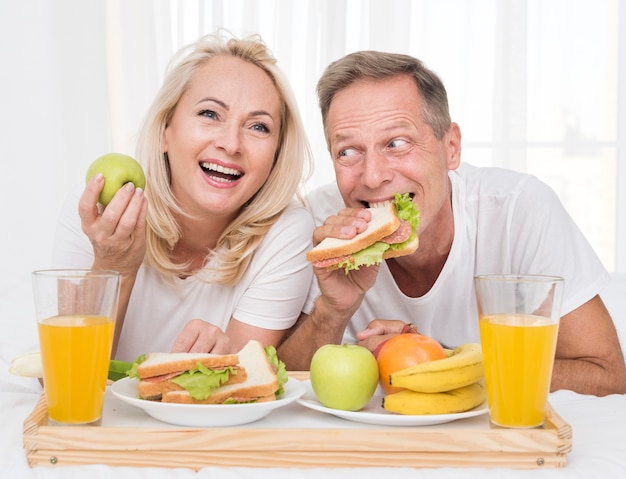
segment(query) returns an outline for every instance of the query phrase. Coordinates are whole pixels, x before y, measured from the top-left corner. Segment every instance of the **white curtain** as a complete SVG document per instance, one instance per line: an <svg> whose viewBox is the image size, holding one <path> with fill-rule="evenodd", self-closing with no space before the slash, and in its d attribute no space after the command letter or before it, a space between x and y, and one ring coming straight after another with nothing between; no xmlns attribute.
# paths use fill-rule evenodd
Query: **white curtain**
<svg viewBox="0 0 626 479"><path fill-rule="evenodd" d="M0 261L7 272L22 275L48 264L56 216L68 189L82 186L87 165L100 154L110 151L134 152L135 136L143 116L160 84L169 59L176 49L221 26L238 35L260 33L290 79L298 99L316 157L316 172L308 188L334 179L323 138L315 93L316 82L326 65L346 53L364 48L413 54L439 73L448 89L452 118L460 124L463 135L463 160L478 165L502 166L534 173L554 188L609 270L626 272L626 195L626 88L626 7L618 0L109 0L89 2L79 0L16 0L0 2L0 46L3 62L0 72L0 131L5 174L0 176L0 213L4 243Z"/></svg>

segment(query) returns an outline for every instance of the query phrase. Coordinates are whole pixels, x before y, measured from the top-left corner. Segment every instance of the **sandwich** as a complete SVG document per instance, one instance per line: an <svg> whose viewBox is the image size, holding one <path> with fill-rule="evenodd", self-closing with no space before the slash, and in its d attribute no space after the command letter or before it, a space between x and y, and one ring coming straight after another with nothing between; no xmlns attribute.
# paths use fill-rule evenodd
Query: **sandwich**
<svg viewBox="0 0 626 479"><path fill-rule="evenodd" d="M129 372L129 376L138 379L139 398L170 403L201 404L220 404L245 403L275 400L282 391L282 386L287 379L285 366L277 357L274 347L264 348L260 342L251 339L237 354L220 355L208 353L152 353L138 358Z"/></svg>
<svg viewBox="0 0 626 479"><path fill-rule="evenodd" d="M306 259L317 267L325 267L329 270L344 269L346 274L352 270L357 270L362 266L367 266L379 264L385 259L403 256L415 252L419 244L417 233L417 227L419 223L419 214L409 194L396 194L393 201L384 206L368 208L372 216L365 231L361 232L351 239L326 238L315 247L307 252Z"/></svg>

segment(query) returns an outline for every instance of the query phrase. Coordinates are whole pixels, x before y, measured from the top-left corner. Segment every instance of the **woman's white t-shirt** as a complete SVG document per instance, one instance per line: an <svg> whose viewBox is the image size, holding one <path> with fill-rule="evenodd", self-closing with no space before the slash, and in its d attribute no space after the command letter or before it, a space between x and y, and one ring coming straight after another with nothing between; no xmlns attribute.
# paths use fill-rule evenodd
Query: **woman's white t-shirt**
<svg viewBox="0 0 626 479"><path fill-rule="evenodd" d="M421 333L435 338L446 346L452 348L465 342L479 342L479 335L473 277L480 274L503 273L557 275L565 278L565 289L561 313L565 315L594 297L610 280L608 273L593 250L551 189L533 176L499 168L479 168L463 163L458 169L449 173L451 183L455 233L450 253L437 280L429 292L418 298L407 297L397 287L386 264L382 264L374 287L368 291L361 306L352 319L344 334L344 342L356 343L356 333L364 329L372 319L397 319L415 324ZM344 205L335 183L312 192L307 201L317 224L321 224L328 216L336 214ZM315 281L304 310L309 314L320 291Z"/></svg>
<svg viewBox="0 0 626 479"><path fill-rule="evenodd" d="M235 286L229 287L205 283L192 276L186 279L176 279L173 286L164 282L155 271L142 265L139 269L128 307L116 356L117 359L131 361L141 354L154 351L170 351L173 342L188 321L197 317L225 330L231 318L257 327L277 330L288 329L298 319L312 280L312 270L305 258L306 251L311 248L313 221L311 215L304 207L293 202L270 229L259 246L242 278ZM61 215L54 246L53 268L91 268L93 261L93 249L86 235L82 232L78 210L78 193L68 199Z"/></svg>

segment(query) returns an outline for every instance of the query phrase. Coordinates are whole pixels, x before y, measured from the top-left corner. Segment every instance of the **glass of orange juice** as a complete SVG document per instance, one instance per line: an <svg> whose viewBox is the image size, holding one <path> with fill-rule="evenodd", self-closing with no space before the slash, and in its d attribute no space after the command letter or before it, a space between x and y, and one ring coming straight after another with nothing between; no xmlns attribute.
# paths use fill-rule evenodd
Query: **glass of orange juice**
<svg viewBox="0 0 626 479"><path fill-rule="evenodd" d="M530 428L540 426L544 423L555 353L564 285L564 279L556 276L528 275L482 275L474 278L490 420L494 425L516 428Z"/></svg>
<svg viewBox="0 0 626 479"><path fill-rule="evenodd" d="M33 288L43 369L44 388L47 402L48 418L52 423L70 425L98 423L101 419L120 291L120 273L112 271L69 270L39 270L32 273Z"/></svg>

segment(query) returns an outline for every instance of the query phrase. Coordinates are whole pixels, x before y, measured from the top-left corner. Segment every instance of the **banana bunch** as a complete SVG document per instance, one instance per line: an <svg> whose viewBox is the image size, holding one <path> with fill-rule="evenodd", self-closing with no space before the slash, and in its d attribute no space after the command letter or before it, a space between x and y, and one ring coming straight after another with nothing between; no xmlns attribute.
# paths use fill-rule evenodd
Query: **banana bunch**
<svg viewBox="0 0 626 479"><path fill-rule="evenodd" d="M383 406L387 411L403 414L445 414L463 412L480 405L485 399L486 395L483 382L484 370L482 359L482 350L480 344L474 343L466 343L453 350L446 350L448 357L443 359L421 363L390 375L390 384L405 390L387 395L383 400Z"/></svg>
<svg viewBox="0 0 626 479"><path fill-rule="evenodd" d="M446 350L448 357L443 359L424 362L391 374L390 385L420 392L431 393L443 392L469 385L474 383L481 379L484 375L481 344L473 343L466 343L453 350Z"/></svg>
<svg viewBox="0 0 626 479"><path fill-rule="evenodd" d="M446 414L458 413L470 410L484 402L486 395L484 388L483 382L481 381L475 383L448 391L435 393L426 393L414 391L406 389L399 392L386 395L383 399L383 408L391 412L410 415L423 415Z"/></svg>

